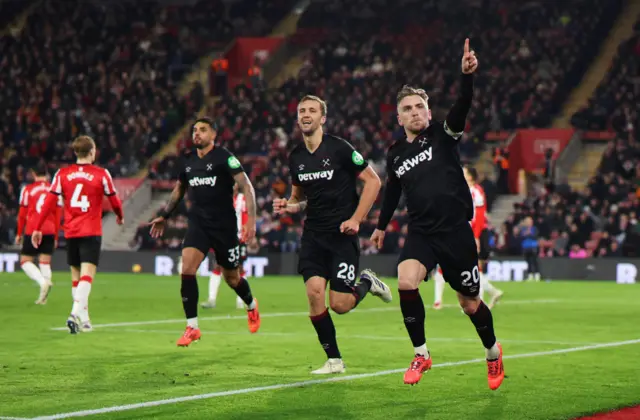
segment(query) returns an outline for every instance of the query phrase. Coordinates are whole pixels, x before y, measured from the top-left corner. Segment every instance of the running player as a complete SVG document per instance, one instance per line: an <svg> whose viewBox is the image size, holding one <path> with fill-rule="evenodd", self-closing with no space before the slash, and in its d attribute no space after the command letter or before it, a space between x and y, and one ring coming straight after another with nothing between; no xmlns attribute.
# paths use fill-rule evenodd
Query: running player
<svg viewBox="0 0 640 420"><path fill-rule="evenodd" d="M303 134L304 142L295 147L289 157L289 168L292 181L292 193L289 199L279 198L274 200L273 207L276 214L307 211L299 256L298 271L304 279L309 304L310 318L328 359L323 366L310 373L315 374L343 373L346 369L337 344L335 327L326 305L326 285L330 284L329 300L331 309L338 314L344 314L354 309L368 293L378 296L385 302L391 302L391 290L368 269L360 273L360 281L356 284L360 252L358 233L361 221L366 217L378 194L380 187L379 177L358 152L346 140L322 132L328 110L326 104L320 97L307 95L298 103L298 124ZM365 183L359 199L356 188L357 178Z"/></svg>
<svg viewBox="0 0 640 420"><path fill-rule="evenodd" d="M31 239L37 217L41 214L43 205L50 187L47 167L37 167L30 171L35 182L24 187L20 195L20 208L18 216L18 224L15 242L18 246L22 242L22 248L20 256L20 264L22 269L28 277L35 281L40 287L39 297L34 303L41 305L45 305L52 285L51 257L57 246L63 204L60 198L56 210L47 214L42 228L43 234L42 244L39 249L34 248ZM33 262L37 256L38 266Z"/></svg>
<svg viewBox="0 0 640 420"><path fill-rule="evenodd" d="M50 190L43 204L41 213L34 226L32 241L34 247L39 248L43 243L42 227L48 214L54 210L60 196L64 200L64 230L67 241L67 260L71 270L73 305L67 324L71 334L92 331L88 308L88 300L99 263L102 234L102 205L104 197L107 196L120 225L124 223L122 204L118 197L109 170L93 165L96 154L96 145L92 138L84 135L76 138L73 142L72 147L77 158L77 163L61 169L54 176Z"/></svg>
<svg viewBox="0 0 640 420"><path fill-rule="evenodd" d="M234 184L234 205L238 226L238 236L240 243L240 264L241 276L245 278L244 264L247 258L247 247L242 238L244 229L248 220L248 213L245 199L243 194L239 192L238 183ZM216 263L209 280L209 299L201 304L202 308L215 308L221 279L221 269L220 265ZM246 307L243 301L239 296L236 296L236 309L242 309Z"/></svg>
<svg viewBox="0 0 640 420"><path fill-rule="evenodd" d="M381 249L384 239L384 231L391 219L404 191L409 217L409 232L399 259L398 280L401 310L406 328L414 348L414 358L404 376L404 382L412 385L419 382L424 372L431 368L432 360L426 344L424 325L425 321L425 309L418 287L436 265L440 265L445 279L456 292L460 305L475 327L485 349L488 371L488 383L491 390L498 389L504 378L502 350L495 336L491 311L479 297L479 279L477 247L469 221L473 218L474 207L469 188L465 181L456 142L463 134L467 115L473 99L473 74L479 63L466 38L462 58L459 96L443 123L432 121L425 91L405 85L397 95L398 122L404 129L406 137L395 142L389 149L387 157L388 178L378 225L370 239Z"/></svg>
<svg viewBox="0 0 640 420"><path fill-rule="evenodd" d="M238 183L247 201L248 220L245 227L243 240L246 242L255 236L256 224L256 207L254 189L239 160L225 148L214 144L217 133L217 124L211 119L206 117L197 119L193 127L193 142L197 152L185 160L178 180L169 201L159 216L150 222L152 237L157 238L163 234L166 220L175 209L187 191L192 204L188 212L189 225L183 242L181 276L181 292L183 307L187 321L187 325L184 333L177 342L178 346L187 346L201 338L201 332L198 326L198 307L199 291L196 275L198 269L210 249L214 250L217 263L222 267L222 273L227 283L247 305L248 325L251 333L257 332L260 326L260 319L257 300L253 296L248 282L240 273L240 242L238 238L237 222L233 200L233 188L234 182Z"/></svg>

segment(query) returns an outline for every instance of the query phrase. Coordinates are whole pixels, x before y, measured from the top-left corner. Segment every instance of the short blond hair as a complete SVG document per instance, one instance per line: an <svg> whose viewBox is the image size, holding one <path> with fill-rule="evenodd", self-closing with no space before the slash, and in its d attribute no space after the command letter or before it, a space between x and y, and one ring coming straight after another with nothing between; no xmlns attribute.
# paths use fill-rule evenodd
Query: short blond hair
<svg viewBox="0 0 640 420"><path fill-rule="evenodd" d="M72 143L72 148L74 152L78 158L84 158L88 156L91 150L96 147L94 140L90 137L85 135L81 135L74 139Z"/></svg>
<svg viewBox="0 0 640 420"><path fill-rule="evenodd" d="M314 95L306 95L300 99L299 104L300 104L306 101L313 101L318 102L321 108L321 112L323 116L327 116L327 106L326 102L319 97Z"/></svg>
<svg viewBox="0 0 640 420"><path fill-rule="evenodd" d="M427 103L429 98L425 90L420 88L416 88L409 85L404 85L398 93L397 96L397 105L406 97L415 95L420 97L426 101Z"/></svg>

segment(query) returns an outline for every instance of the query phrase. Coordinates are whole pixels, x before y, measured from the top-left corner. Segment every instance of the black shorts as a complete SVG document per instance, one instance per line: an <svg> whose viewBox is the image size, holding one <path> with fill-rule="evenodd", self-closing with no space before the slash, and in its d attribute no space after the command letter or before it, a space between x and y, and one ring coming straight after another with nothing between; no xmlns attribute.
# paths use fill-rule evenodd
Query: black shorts
<svg viewBox="0 0 640 420"><path fill-rule="evenodd" d="M479 281L478 254L475 239L471 227L465 223L456 230L451 232L426 235L417 231L410 230L399 258L399 263L406 260L413 259L417 260L423 264L429 272L439 265L444 278L454 290L466 296L475 297L479 295Z"/></svg>
<svg viewBox="0 0 640 420"><path fill-rule="evenodd" d="M55 249L55 235L43 235L41 244L40 244L39 248L34 248L32 244L31 235L27 235L23 237L22 244L21 255L34 257L38 255L52 255Z"/></svg>
<svg viewBox="0 0 640 420"><path fill-rule="evenodd" d="M484 229L481 233L479 240L480 247L478 256L480 261L485 261L489 260L491 251L489 244L489 233L488 229Z"/></svg>
<svg viewBox="0 0 640 420"><path fill-rule="evenodd" d="M358 236L336 233L326 233L305 231L301 239L301 247L299 252L298 273L302 275L305 282L310 278L316 276L324 278L329 281L331 290L343 293L352 293L352 288L355 284L358 275L360 251Z"/></svg>
<svg viewBox="0 0 640 420"><path fill-rule="evenodd" d="M244 243L240 243L239 246L240 262L242 265L246 261L248 257L247 250L247 245Z"/></svg>
<svg viewBox="0 0 640 420"><path fill-rule="evenodd" d="M196 248L206 256L211 248L214 251L217 264L226 269L234 269L239 267L241 262L241 255L237 229L221 230L204 229L192 222L190 222L185 236L183 240L182 248Z"/></svg>
<svg viewBox="0 0 640 420"><path fill-rule="evenodd" d="M67 262L69 266L78 267L83 263L91 263L98 267L100 258L101 244L101 236L88 236L84 237L67 238Z"/></svg>

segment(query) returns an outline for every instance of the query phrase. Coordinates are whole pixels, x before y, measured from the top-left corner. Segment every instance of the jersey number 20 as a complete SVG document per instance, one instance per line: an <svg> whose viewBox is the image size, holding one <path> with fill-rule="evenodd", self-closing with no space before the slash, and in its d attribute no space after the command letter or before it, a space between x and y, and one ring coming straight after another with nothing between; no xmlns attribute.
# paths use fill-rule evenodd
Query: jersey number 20
<svg viewBox="0 0 640 420"><path fill-rule="evenodd" d="M71 208L80 208L83 212L87 212L90 206L87 195L81 195L83 187L83 184L78 184L75 188L71 200Z"/></svg>

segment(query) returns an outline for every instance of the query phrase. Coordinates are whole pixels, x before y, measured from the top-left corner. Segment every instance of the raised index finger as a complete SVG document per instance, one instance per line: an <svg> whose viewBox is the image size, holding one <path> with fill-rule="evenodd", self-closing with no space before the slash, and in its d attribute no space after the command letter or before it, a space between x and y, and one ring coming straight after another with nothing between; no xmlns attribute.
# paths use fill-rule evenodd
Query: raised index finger
<svg viewBox="0 0 640 420"><path fill-rule="evenodd" d="M464 49L464 53L465 55L469 54L470 50L469 45L469 38L466 38L465 40Z"/></svg>

